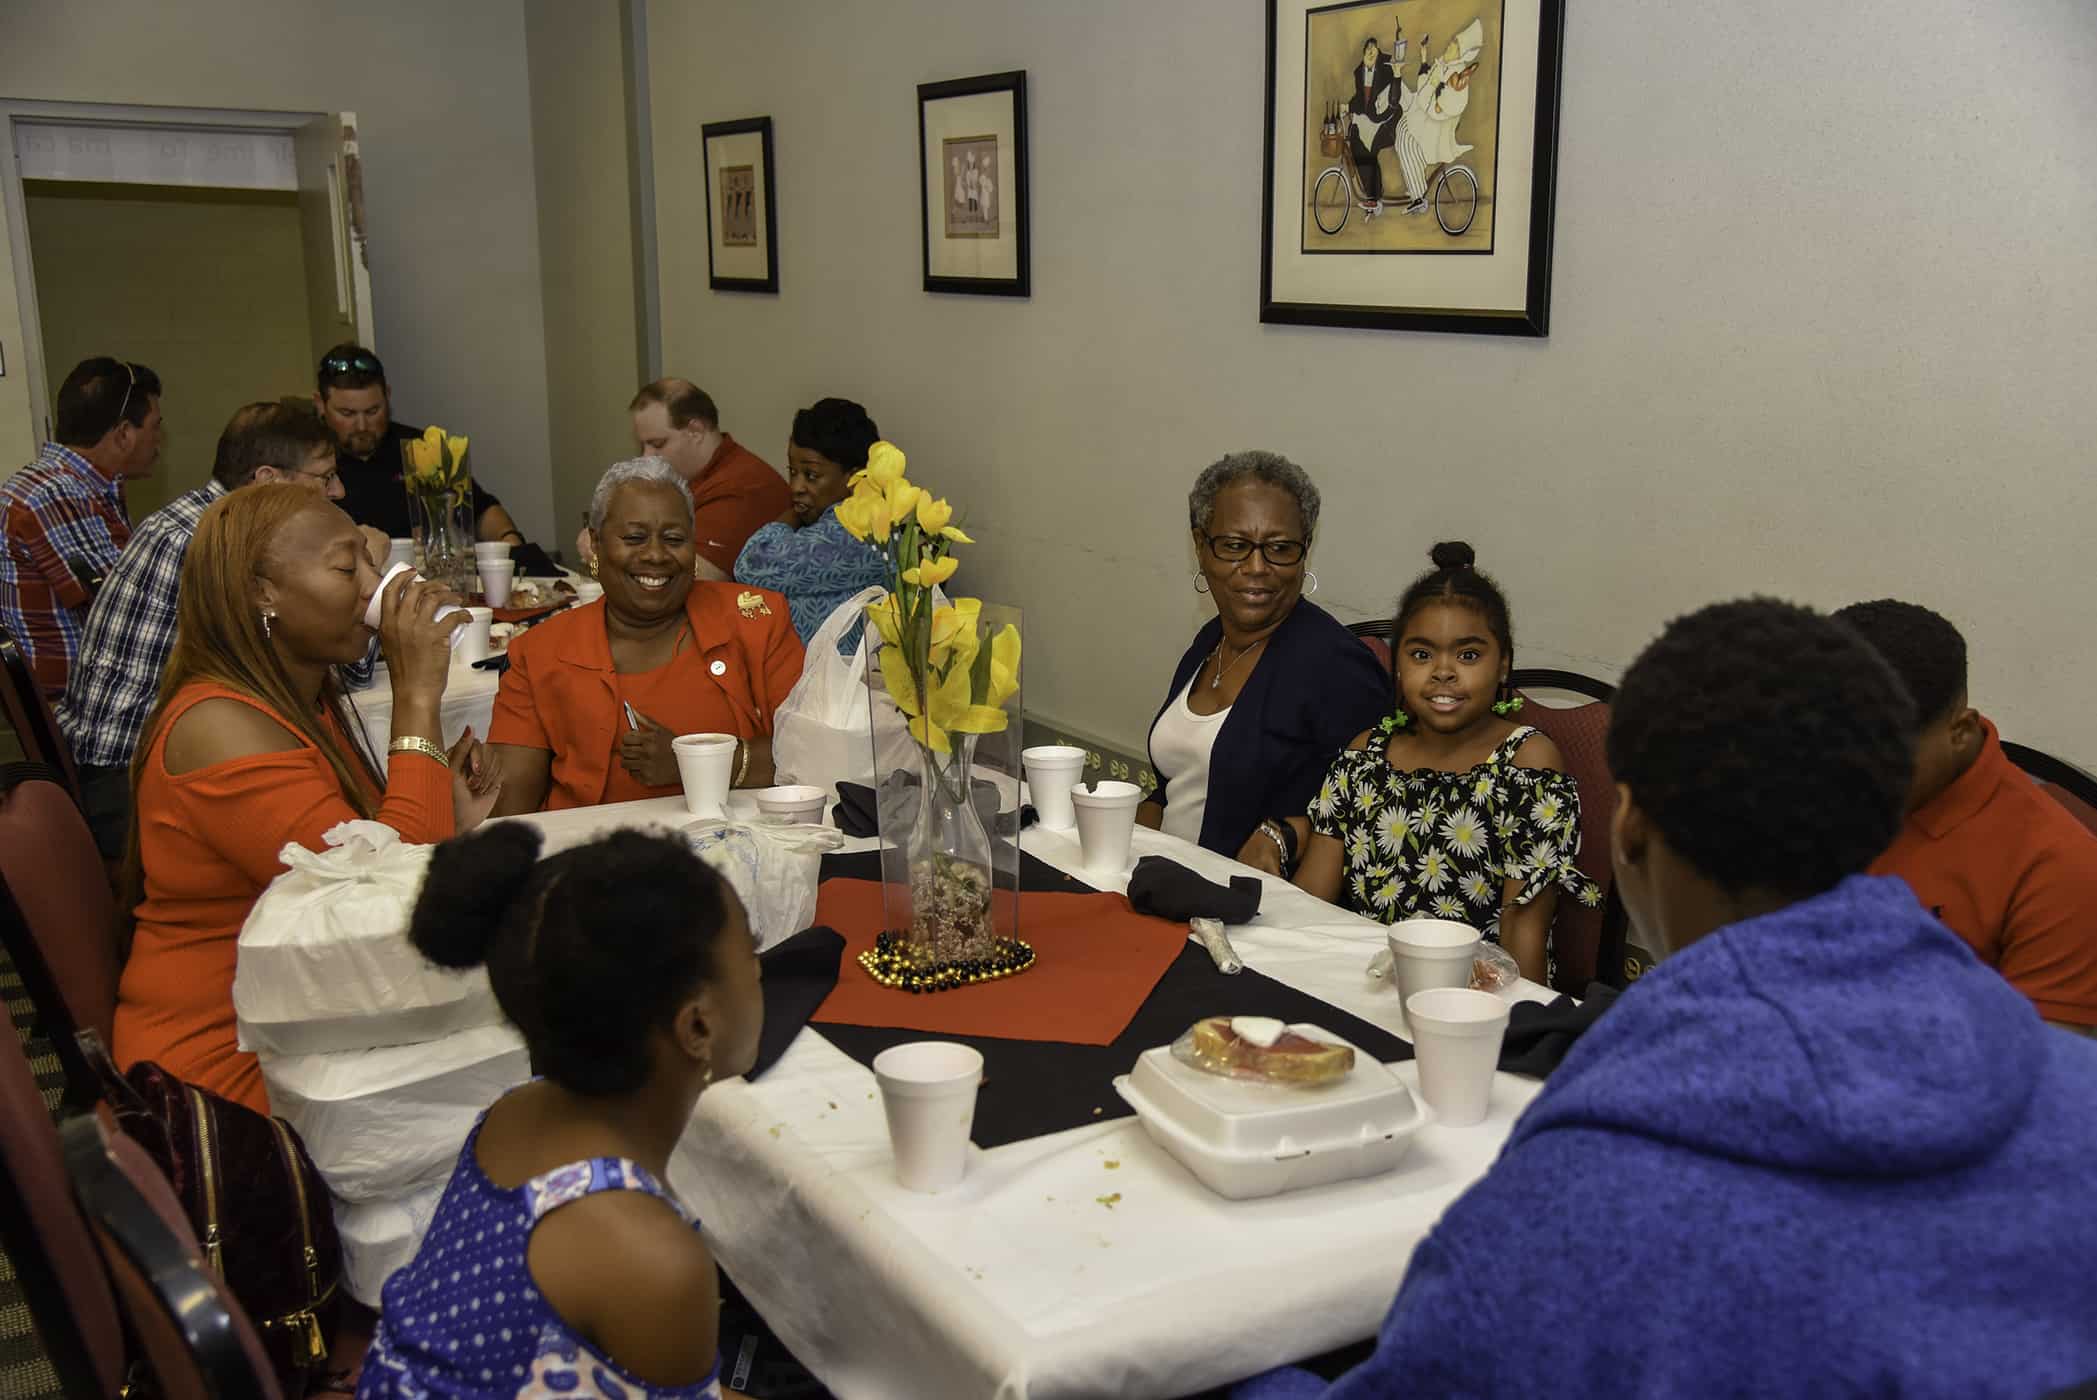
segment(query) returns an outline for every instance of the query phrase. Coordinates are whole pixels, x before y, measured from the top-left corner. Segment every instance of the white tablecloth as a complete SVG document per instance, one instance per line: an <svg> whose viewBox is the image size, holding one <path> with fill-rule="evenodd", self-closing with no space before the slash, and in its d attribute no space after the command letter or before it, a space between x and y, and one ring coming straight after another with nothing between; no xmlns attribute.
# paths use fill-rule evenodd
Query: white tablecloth
<svg viewBox="0 0 2097 1400"><path fill-rule="evenodd" d="M450 670L440 707L441 743L448 749L469 724L483 740L487 739L500 678L494 670L481 670L465 665L454 665ZM383 757L387 752L391 737L393 702L389 670L383 662L376 668L374 685L352 694L353 703L373 752Z"/></svg>
<svg viewBox="0 0 2097 1400"><path fill-rule="evenodd" d="M936 1196L904 1192L893 1181L883 1114L871 1074L815 1032L804 1032L759 1083L720 1083L706 1094L671 1166L671 1182L700 1217L720 1261L799 1358L840 1396L1092 1397L1185 1394L1374 1334L1415 1247L1447 1206L1489 1166L1538 1083L1500 1074L1487 1121L1473 1128L1424 1127L1398 1169L1382 1177L1238 1203L1214 1196L1125 1118L973 1154L964 1185ZM1396 990L1363 975L1383 930L1269 878L1260 917L1229 932L1246 964L1402 1035ZM531 817L558 850L622 823L688 821L677 798ZM1219 881L1246 869L1165 834L1138 829L1135 855L1163 853ZM1027 851L1098 886L1126 888L1079 869L1075 836L1032 830L1022 840ZM1546 990L1524 982L1517 995L1544 1001Z"/></svg>

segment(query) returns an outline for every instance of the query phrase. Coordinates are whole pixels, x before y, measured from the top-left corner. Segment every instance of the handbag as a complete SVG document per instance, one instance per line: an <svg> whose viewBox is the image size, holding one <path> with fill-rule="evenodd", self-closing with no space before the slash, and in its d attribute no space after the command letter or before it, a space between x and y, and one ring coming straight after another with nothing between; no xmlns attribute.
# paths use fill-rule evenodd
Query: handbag
<svg viewBox="0 0 2097 1400"><path fill-rule="evenodd" d="M207 1262L251 1316L286 1396L303 1395L308 1375L326 1362L337 1329L342 1258L329 1192L291 1125L183 1081L151 1061L120 1072L95 1031L82 1031L77 1039L100 1075L106 1100L120 1126L159 1167L181 1202Z"/></svg>

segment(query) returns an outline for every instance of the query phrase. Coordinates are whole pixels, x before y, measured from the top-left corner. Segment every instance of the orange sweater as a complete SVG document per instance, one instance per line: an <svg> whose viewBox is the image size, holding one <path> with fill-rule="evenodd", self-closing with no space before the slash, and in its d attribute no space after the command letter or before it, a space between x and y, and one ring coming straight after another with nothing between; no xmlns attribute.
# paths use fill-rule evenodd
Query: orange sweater
<svg viewBox="0 0 2097 1400"><path fill-rule="evenodd" d="M165 770L164 745L177 720L192 706L211 697L237 699L284 721L254 697L211 682L195 682L179 691L152 741L136 793L144 887L131 951L120 981L112 1050L122 1066L149 1059L181 1078L267 1114L267 1097L255 1056L239 1051L232 995L238 936L258 896L283 869L277 853L288 841L325 851L324 832L359 815L316 746L239 758L175 776ZM407 842L433 843L453 835L454 821L449 770L424 755L392 755L386 789L375 819L395 828Z"/></svg>

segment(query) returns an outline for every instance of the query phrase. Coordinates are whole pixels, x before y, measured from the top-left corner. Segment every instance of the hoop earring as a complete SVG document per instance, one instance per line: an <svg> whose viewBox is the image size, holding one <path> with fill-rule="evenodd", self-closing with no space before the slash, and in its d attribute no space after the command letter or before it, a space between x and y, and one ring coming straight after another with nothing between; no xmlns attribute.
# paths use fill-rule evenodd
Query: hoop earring
<svg viewBox="0 0 2097 1400"><path fill-rule="evenodd" d="M267 611L263 611L260 616L266 640L273 641L273 625L274 613Z"/></svg>
<svg viewBox="0 0 2097 1400"><path fill-rule="evenodd" d="M1197 570L1193 573L1194 585L1195 592L1206 595L1211 591L1204 574Z"/></svg>
<svg viewBox="0 0 2097 1400"><path fill-rule="evenodd" d="M1314 571L1306 570L1306 577L1308 586L1305 590L1305 596L1315 595L1319 587L1319 581Z"/></svg>

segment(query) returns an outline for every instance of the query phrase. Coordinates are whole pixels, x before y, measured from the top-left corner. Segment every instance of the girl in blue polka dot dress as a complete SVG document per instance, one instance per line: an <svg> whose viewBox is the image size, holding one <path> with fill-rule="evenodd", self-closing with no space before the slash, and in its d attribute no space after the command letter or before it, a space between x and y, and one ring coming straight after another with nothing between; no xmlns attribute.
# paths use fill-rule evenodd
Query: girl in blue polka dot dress
<svg viewBox="0 0 2097 1400"><path fill-rule="evenodd" d="M539 833L523 824L497 824L437 848L408 935L433 963L458 969L486 963L500 1007L524 1034L538 1078L495 1103L471 1132L417 1257L384 1285L381 1319L358 1386L360 1400L432 1397L673 1397L718 1400L718 1274L695 1221L662 1184L669 1157L708 1084L744 1073L754 1061L762 1017L758 962L743 910L731 888L678 838L625 830L539 863Z"/></svg>

